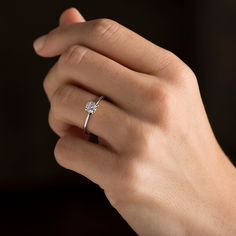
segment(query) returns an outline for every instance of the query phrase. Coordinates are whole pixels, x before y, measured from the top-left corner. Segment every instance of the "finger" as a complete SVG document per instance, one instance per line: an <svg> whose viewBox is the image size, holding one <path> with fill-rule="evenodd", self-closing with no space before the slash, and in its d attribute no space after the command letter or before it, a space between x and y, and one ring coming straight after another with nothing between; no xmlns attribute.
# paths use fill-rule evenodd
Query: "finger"
<svg viewBox="0 0 236 236"><path fill-rule="evenodd" d="M70 25L74 23L86 22L84 18L76 8L71 8L66 10L65 10L60 17L59 21L59 25L62 26Z"/></svg>
<svg viewBox="0 0 236 236"><path fill-rule="evenodd" d="M78 137L86 141L89 140L88 134L87 136L82 129L76 126L71 125L60 120L55 117L52 111L52 109L50 109L48 118L51 129L60 137L69 136L73 136ZM100 137L99 138L99 142L98 144L109 149L110 148L110 144L106 141Z"/></svg>
<svg viewBox="0 0 236 236"><path fill-rule="evenodd" d="M83 45L108 57L129 68L139 72L152 74L166 67L174 57L172 53L162 48L155 45L134 32L121 25L114 21L107 19L100 19L98 20L94 20L58 28L52 31L46 36L35 41L34 46L37 53L42 56L49 57L60 55L71 46L78 44Z"/></svg>
<svg viewBox="0 0 236 236"><path fill-rule="evenodd" d="M72 85L64 85L58 89L54 94L51 101L51 109L54 116L57 120L57 126L63 129L67 124L78 127L83 130L84 123L88 114L85 110L85 106L88 101L93 101L97 100L97 96ZM128 119L128 115L118 108L106 100L102 100L100 104L95 113L91 115L87 127L88 131L105 140L113 150L119 152L124 145L124 137L127 137L127 130L126 123ZM117 126L122 120L124 126ZM58 124L60 120L61 124Z"/></svg>
<svg viewBox="0 0 236 236"><path fill-rule="evenodd" d="M48 119L49 124L52 130L60 137L71 135L69 136L75 136L80 138L86 140L88 139L87 135L85 135L83 130L81 128L71 125L67 123L63 122L55 117L53 111L52 113L52 109L50 109Z"/></svg>
<svg viewBox="0 0 236 236"><path fill-rule="evenodd" d="M49 99L52 97L57 88L66 83L72 83L87 90L96 95L104 95L114 104L128 113L138 115L140 114L140 107L143 102L149 87L153 86L153 83L157 83L158 80L151 77L151 76L138 73L133 71L102 55L82 46L74 46L67 51L67 52L63 54L58 63L51 69L44 82L44 87Z"/></svg>
<svg viewBox="0 0 236 236"><path fill-rule="evenodd" d="M116 162L116 158L114 154L103 147L89 142L74 136L65 136L60 139L57 143L54 151L57 162L62 166L66 168L74 171L81 174L100 186L102 188L109 185L112 179L115 172Z"/></svg>

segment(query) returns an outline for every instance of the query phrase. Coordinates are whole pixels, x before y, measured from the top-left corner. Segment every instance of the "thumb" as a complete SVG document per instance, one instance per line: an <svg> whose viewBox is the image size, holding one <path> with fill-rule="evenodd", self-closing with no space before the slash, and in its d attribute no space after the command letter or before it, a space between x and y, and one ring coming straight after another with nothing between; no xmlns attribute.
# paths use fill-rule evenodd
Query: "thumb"
<svg viewBox="0 0 236 236"><path fill-rule="evenodd" d="M69 25L74 23L85 22L85 19L84 18L76 8L70 8L66 10L65 10L60 17L59 22L59 24L60 26Z"/></svg>

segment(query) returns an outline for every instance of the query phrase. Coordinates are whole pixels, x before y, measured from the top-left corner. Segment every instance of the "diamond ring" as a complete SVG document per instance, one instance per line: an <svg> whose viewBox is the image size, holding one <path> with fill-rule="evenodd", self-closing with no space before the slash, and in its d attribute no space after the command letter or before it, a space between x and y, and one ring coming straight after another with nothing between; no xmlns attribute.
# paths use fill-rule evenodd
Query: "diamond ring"
<svg viewBox="0 0 236 236"><path fill-rule="evenodd" d="M90 134L87 130L87 128L90 116L95 113L97 109L99 106L100 101L105 98L104 96L100 96L97 100L98 101L91 101L87 102L86 106L85 107L85 111L88 113L86 119L84 123L84 128L83 126L84 131L84 133L89 134Z"/></svg>

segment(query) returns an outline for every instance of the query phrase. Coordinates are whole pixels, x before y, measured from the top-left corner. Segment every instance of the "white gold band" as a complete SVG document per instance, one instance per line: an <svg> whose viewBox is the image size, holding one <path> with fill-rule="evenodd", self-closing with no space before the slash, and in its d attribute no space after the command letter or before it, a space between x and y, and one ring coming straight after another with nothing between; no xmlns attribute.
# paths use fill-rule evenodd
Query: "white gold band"
<svg viewBox="0 0 236 236"><path fill-rule="evenodd" d="M104 96L100 96L97 100L98 101L91 101L87 102L85 107L85 111L88 113L83 127L84 133L89 134L90 134L87 129L88 124L90 116L95 113L100 104L98 104L102 101L101 100L105 98Z"/></svg>

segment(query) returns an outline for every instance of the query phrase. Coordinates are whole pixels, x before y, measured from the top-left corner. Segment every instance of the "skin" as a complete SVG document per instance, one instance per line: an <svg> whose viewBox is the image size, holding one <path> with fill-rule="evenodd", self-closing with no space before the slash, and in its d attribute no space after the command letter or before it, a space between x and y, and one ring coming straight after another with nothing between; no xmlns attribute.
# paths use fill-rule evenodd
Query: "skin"
<svg viewBox="0 0 236 236"><path fill-rule="evenodd" d="M164 235L168 236L191 235L201 236L236 235L236 170L217 142L209 123L201 98L196 77L189 67L174 54L150 42L116 22L108 19L99 19L86 22L76 9L67 9L60 18L59 26L44 37L34 42L35 51L42 57L60 56L58 61L49 72L44 81L44 88L50 102L49 123L53 131L60 136L55 148L55 158L60 165L83 175L101 187L111 204L138 234L148 236ZM100 137L100 144L89 143L87 136L83 134L83 124L87 114L84 110L85 104L101 95L105 95L106 99L101 101L99 108L89 121L88 130Z"/></svg>

